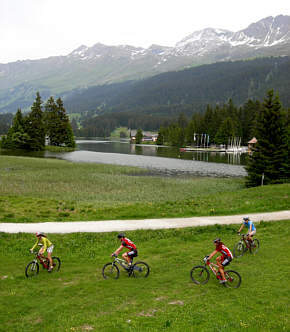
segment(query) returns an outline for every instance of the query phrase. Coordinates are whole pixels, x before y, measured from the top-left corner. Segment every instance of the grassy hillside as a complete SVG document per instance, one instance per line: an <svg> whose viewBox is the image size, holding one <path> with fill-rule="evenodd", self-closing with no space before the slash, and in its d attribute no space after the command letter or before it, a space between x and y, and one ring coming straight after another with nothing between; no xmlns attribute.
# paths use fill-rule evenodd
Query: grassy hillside
<svg viewBox="0 0 290 332"><path fill-rule="evenodd" d="M179 217L232 214L262 212L282 210L289 208L289 184L268 186L246 189L242 178L233 179L229 178L167 177L157 176L143 169L96 164L74 163L58 160L48 159L0 156L0 222L26 222L78 220L135 219L166 217Z"/></svg>
<svg viewBox="0 0 290 332"><path fill-rule="evenodd" d="M28 251L36 239L30 234L0 234L0 331L7 331L99 331L117 332L123 330L138 332L155 331L221 331L225 332L242 331L280 332L290 330L289 311L289 274L288 253L290 249L289 221L257 224L257 236L261 242L260 251L254 256L247 254L231 263L230 268L239 272L243 278L240 289L228 289L218 284L212 275L207 285L197 286L190 280L189 273L192 267L200 262L200 259L213 250L212 240L219 235L230 249L238 239L235 233L237 226L218 226L155 231L140 231L128 232L127 236L135 242L139 249L139 259L147 262L151 268L151 273L146 280L129 278L123 273L118 280L104 280L101 275L102 266L111 260L110 255L119 245L115 233L99 234L80 234L60 235L52 234L48 237L55 245L55 254L62 259L61 272L49 274L42 270L36 278L28 280L24 275L25 266L32 258Z"/></svg>

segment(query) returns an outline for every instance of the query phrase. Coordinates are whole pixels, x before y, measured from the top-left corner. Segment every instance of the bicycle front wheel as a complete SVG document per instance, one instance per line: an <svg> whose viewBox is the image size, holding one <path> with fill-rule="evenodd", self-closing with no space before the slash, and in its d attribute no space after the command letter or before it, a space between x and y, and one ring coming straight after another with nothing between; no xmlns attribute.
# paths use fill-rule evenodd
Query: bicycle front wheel
<svg viewBox="0 0 290 332"><path fill-rule="evenodd" d="M239 273L235 271L231 270L227 270L229 271L224 271L225 273L225 277L227 281L227 282L224 283L224 286L230 288L238 288L240 286L241 282L241 277Z"/></svg>
<svg viewBox="0 0 290 332"><path fill-rule="evenodd" d="M148 264L140 261L141 262L136 262L132 267L132 273L133 277L138 278L144 278L148 277L149 273L150 273L150 269Z"/></svg>
<svg viewBox="0 0 290 332"><path fill-rule="evenodd" d="M250 253L255 254L258 252L260 243L259 244L259 240L255 238L251 244L250 249Z"/></svg>
<svg viewBox="0 0 290 332"><path fill-rule="evenodd" d="M209 272L207 268L203 266L197 266L193 267L190 273L191 278L194 283L199 284L206 284L208 281L210 276Z"/></svg>
<svg viewBox="0 0 290 332"><path fill-rule="evenodd" d="M102 274L105 280L106 279L118 279L119 277L119 269L116 265L111 263L106 263L108 264L105 264L102 270Z"/></svg>
<svg viewBox="0 0 290 332"><path fill-rule="evenodd" d="M52 256L53 264L53 271L59 272L57 271L59 271L61 266L61 262L59 258L54 256L53 258Z"/></svg>
<svg viewBox="0 0 290 332"><path fill-rule="evenodd" d="M243 255L245 251L245 247L244 242L243 244L240 240L239 242L235 244L233 251L234 257L238 258L239 257L243 256Z"/></svg>
<svg viewBox="0 0 290 332"><path fill-rule="evenodd" d="M27 265L25 270L25 274L27 278L35 276L39 273L39 264L37 262L33 261L31 262Z"/></svg>

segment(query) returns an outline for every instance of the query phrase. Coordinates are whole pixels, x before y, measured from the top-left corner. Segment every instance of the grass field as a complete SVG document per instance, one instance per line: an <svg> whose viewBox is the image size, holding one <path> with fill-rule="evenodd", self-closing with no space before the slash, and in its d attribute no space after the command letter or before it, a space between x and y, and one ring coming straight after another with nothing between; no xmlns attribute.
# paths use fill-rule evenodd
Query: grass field
<svg viewBox="0 0 290 332"><path fill-rule="evenodd" d="M155 231L140 231L128 232L127 236L137 244L139 251L138 259L146 261L151 266L151 274L144 280L129 278L123 273L118 280L104 280L101 275L102 266L111 260L109 256L119 245L115 233L91 234L49 235L50 240L55 244L54 254L62 259L61 272L49 274L42 270L36 278L28 279L24 276L25 266L32 258L28 251L36 239L31 234L8 234L0 233L0 331L120 331L124 330L131 331L264 331L290 331L289 312L289 274L290 226L289 221L257 224L257 235L261 243L260 251L254 256L247 253L241 258L233 260L229 268L238 271L242 277L242 283L240 289L228 289L218 284L212 275L207 285L198 286L191 282L189 275L191 268L200 262L201 258L213 250L212 240L219 235L230 249L238 239L236 235L237 226L217 226Z"/></svg>
<svg viewBox="0 0 290 332"><path fill-rule="evenodd" d="M0 161L0 222L21 222L93 220L157 218L168 217L181 217L215 215L227 215L245 213L266 212L289 209L290 184L259 187L246 189L242 178L168 177L154 176L145 170L132 167L122 167L98 164L72 163L60 160L33 158L1 156Z"/></svg>

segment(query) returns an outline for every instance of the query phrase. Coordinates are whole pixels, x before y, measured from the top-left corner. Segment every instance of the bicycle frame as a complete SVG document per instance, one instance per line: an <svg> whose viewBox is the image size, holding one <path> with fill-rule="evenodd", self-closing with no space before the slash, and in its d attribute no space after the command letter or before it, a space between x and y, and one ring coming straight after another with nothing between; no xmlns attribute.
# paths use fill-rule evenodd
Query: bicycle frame
<svg viewBox="0 0 290 332"><path fill-rule="evenodd" d="M33 252L34 256L35 255L34 261L36 264L38 260L40 264L46 269L50 268L49 267L49 263L48 258L43 255L38 253L39 252Z"/></svg>
<svg viewBox="0 0 290 332"><path fill-rule="evenodd" d="M129 266L126 264L128 263L124 260L117 257L115 257L113 262L112 263L112 264L116 263L121 266L124 270L128 271L129 269L128 270ZM127 269L127 265L128 267Z"/></svg>
<svg viewBox="0 0 290 332"><path fill-rule="evenodd" d="M205 264L206 267L207 265L216 277L217 279L221 279L221 276L218 270L217 269L219 268L218 265L213 263L209 261L208 260Z"/></svg>

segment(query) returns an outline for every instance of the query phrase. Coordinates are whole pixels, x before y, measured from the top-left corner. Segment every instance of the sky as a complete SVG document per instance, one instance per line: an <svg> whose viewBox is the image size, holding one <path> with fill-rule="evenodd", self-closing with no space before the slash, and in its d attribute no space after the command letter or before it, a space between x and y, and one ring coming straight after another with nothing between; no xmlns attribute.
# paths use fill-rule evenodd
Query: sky
<svg viewBox="0 0 290 332"><path fill-rule="evenodd" d="M0 0L0 63L6 63L19 60L44 58L49 56L66 55L70 53L81 45L92 46L98 42L108 45L132 45L146 48L153 44L157 44L165 46L173 46L178 42L195 31L210 27L235 31L243 29L251 24L269 16L290 15L290 0L154 0Z"/></svg>

